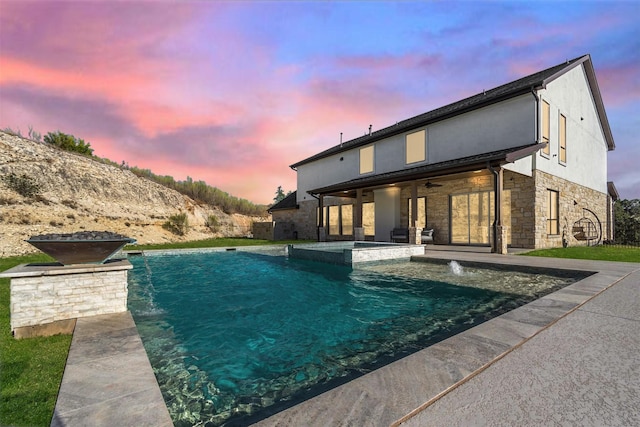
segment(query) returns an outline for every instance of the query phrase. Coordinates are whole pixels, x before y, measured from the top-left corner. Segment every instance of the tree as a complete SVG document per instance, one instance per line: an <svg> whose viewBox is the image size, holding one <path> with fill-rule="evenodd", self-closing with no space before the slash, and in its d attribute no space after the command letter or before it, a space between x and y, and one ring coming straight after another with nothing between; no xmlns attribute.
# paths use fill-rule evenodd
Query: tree
<svg viewBox="0 0 640 427"><path fill-rule="evenodd" d="M615 242L619 244L634 245L638 245L640 242L640 199L626 200L617 200L614 205L615 229Z"/></svg>
<svg viewBox="0 0 640 427"><path fill-rule="evenodd" d="M273 198L275 204L283 200L286 196L286 195L281 186L278 186L276 193L276 195L274 199Z"/></svg>
<svg viewBox="0 0 640 427"><path fill-rule="evenodd" d="M54 145L64 150L75 152L86 155L91 156L93 155L93 150L90 146L90 143L87 143L82 139L58 131L55 133L50 132L44 136L44 142Z"/></svg>

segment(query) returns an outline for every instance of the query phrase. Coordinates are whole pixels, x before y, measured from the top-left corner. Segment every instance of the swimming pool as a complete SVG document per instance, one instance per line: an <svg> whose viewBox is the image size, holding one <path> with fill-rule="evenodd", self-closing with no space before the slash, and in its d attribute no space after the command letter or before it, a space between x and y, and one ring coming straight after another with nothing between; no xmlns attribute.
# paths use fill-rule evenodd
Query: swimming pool
<svg viewBox="0 0 640 427"><path fill-rule="evenodd" d="M447 264L396 262L363 265L357 269L302 260L289 259L276 252L250 252L194 253L130 258L134 268L129 276L129 304L175 425L190 425L207 422L217 425L229 420L242 421L243 417L275 411L335 386L575 281L567 277L465 268L463 274L455 274Z"/></svg>

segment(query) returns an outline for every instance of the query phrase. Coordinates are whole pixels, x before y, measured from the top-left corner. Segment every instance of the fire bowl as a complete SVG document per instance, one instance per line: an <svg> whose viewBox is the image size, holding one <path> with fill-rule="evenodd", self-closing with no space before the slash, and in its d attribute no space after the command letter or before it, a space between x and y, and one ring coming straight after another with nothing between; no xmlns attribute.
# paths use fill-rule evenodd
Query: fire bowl
<svg viewBox="0 0 640 427"><path fill-rule="evenodd" d="M65 234L52 234L32 236L25 241L50 256L63 265L90 263L97 264L102 264L127 244L135 243L137 240L111 232L101 231L88 231Z"/></svg>

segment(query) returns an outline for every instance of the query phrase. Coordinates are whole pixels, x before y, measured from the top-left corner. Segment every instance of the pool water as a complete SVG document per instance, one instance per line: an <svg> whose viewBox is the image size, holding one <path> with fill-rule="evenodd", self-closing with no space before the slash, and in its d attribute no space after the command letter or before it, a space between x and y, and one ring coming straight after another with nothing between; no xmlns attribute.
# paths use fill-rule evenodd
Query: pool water
<svg viewBox="0 0 640 427"><path fill-rule="evenodd" d="M230 420L240 423L247 417L273 412L388 363L575 281L571 278L464 268L463 274L455 274L448 265L411 262L391 262L367 265L357 269L290 258L267 252L212 252L173 255L130 257L134 268L129 275L129 305L175 425L220 425Z"/></svg>

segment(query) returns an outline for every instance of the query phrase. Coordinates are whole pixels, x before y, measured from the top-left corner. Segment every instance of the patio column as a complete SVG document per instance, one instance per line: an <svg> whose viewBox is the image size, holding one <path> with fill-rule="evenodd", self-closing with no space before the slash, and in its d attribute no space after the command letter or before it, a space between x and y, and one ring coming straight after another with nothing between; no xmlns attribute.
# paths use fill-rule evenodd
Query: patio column
<svg viewBox="0 0 640 427"><path fill-rule="evenodd" d="M502 209L501 202L502 204L503 182L503 169L500 167L496 168L490 168L494 176L494 221L493 226L492 253L507 254L507 227L503 225Z"/></svg>
<svg viewBox="0 0 640 427"><path fill-rule="evenodd" d="M321 242L325 242L326 240L326 231L324 225L324 205L323 201L324 197L323 195L319 195L319 201L318 224L318 241Z"/></svg>
<svg viewBox="0 0 640 427"><path fill-rule="evenodd" d="M362 197L363 193L363 189L356 189L356 203L354 211L354 241L364 241L365 237L363 225Z"/></svg>
<svg viewBox="0 0 640 427"><path fill-rule="evenodd" d="M421 244L421 235L422 229L416 227L416 220L418 211L417 202L417 182L412 180L411 187L411 204L410 221L408 231L408 240L410 244Z"/></svg>

